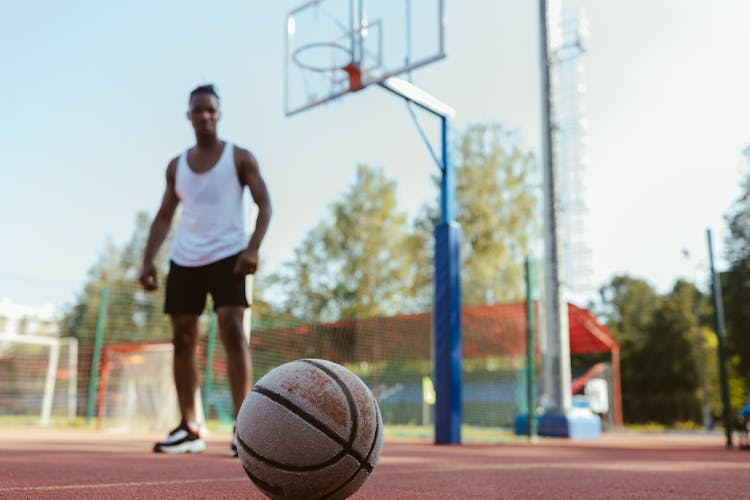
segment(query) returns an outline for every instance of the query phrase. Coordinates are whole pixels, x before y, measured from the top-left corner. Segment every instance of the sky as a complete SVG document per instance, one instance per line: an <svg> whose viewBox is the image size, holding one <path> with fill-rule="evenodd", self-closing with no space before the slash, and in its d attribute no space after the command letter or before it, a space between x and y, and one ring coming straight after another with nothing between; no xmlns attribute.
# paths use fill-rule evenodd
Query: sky
<svg viewBox="0 0 750 500"><path fill-rule="evenodd" d="M0 1L0 90L5 118L0 126L0 214L0 298L29 306L51 304L60 307L72 301L107 241L122 244L132 234L137 211L155 212L163 192L166 163L194 142L185 114L188 92L198 84L215 82L222 98L221 137L250 149L258 159L274 204L274 216L261 251L262 269L270 272L291 258L294 247L328 212L329 205L351 185L358 162L377 166L397 182L401 209L412 215L437 196L430 178L437 171L402 101L376 86L289 118L283 114L284 39L287 13L303 1L218 0L208 4L195 0L108 2L85 0ZM663 294L680 278L705 280L707 264L706 229L712 229L717 265L722 268L722 241L726 235L725 216L740 193L740 183L748 168L741 151L750 143L749 97L750 71L745 51L750 45L750 3L745 0L628 0L582 0L591 27L585 60L586 107L589 125L589 225L595 286L622 272L644 279ZM499 122L522 135L524 147L539 155L540 127L537 2L528 0L446 0L446 58L411 73L414 83L454 108L453 138L473 122ZM421 120L431 140L436 141L437 121L423 116Z"/></svg>

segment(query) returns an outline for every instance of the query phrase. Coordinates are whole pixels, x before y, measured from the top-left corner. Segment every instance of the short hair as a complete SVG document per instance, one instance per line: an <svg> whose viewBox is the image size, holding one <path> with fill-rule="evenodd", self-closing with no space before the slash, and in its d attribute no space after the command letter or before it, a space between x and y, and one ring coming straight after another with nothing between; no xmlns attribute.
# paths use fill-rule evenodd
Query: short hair
<svg viewBox="0 0 750 500"><path fill-rule="evenodd" d="M197 87L191 91L189 99L189 103L192 102L193 98L198 95L209 95L215 97L219 102L219 97L213 84L202 85Z"/></svg>

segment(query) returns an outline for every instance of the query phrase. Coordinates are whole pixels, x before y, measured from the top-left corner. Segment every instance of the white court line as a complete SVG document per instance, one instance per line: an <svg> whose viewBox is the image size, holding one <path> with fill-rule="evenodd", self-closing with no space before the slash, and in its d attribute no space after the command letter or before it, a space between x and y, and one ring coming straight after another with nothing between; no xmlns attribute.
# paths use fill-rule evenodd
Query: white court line
<svg viewBox="0 0 750 500"><path fill-rule="evenodd" d="M636 462L624 460L603 461L587 461L565 462L554 460L552 461L540 461L505 463L493 463L459 464L454 465L444 464L428 465L422 468L409 468L377 472L373 472L379 476L388 475L421 474L467 472L476 472L496 470L532 470L544 467L571 470L579 469L588 471L597 470L604 471L611 470L625 472L684 472L735 469L739 471L746 471L750 469L750 464L735 462L719 462L697 461L678 462L659 460L641 460Z"/></svg>
<svg viewBox="0 0 750 500"><path fill-rule="evenodd" d="M247 478L234 478L216 479L217 478L205 479L172 480L160 481L126 482L112 483L87 484L65 485L40 486L0 487L0 493L7 492L38 491L50 491L65 490L86 489L109 488L131 487L154 486L180 485L188 483L198 484L205 483L228 482L247 482Z"/></svg>

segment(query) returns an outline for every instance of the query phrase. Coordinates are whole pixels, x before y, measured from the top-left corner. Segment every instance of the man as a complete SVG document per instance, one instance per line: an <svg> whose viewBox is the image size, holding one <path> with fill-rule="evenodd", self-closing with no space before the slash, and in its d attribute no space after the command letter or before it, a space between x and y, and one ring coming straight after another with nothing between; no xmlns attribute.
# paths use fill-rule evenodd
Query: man
<svg viewBox="0 0 750 500"><path fill-rule="evenodd" d="M245 289L246 275L255 273L258 265L258 253L272 213L269 195L256 160L250 152L219 139L216 126L220 118L219 98L212 84L194 89L190 95L188 117L195 131L196 144L169 162L166 173L166 186L159 210L152 223L144 253L142 270L138 281L147 292L157 289L158 284L154 258L167 235L178 204L182 203L182 212L171 249L164 310L170 317L173 332L174 358L173 372L182 420L166 439L155 444L154 452L179 453L200 452L205 449L194 410L198 378L197 364L194 355L198 338L198 320L205 306L207 294L211 293L218 320L220 338L226 350L229 380L235 418L252 382L251 363L249 349L243 330L243 314L248 304ZM246 241L244 218L243 192L247 185L258 210L253 235ZM232 455L236 456L236 436L232 442Z"/></svg>

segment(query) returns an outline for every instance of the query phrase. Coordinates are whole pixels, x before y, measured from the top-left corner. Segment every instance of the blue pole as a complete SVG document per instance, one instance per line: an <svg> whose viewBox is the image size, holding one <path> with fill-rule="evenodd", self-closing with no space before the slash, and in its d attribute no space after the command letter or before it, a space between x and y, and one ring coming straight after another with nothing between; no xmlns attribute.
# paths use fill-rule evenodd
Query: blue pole
<svg viewBox="0 0 750 500"><path fill-rule="evenodd" d="M381 82L380 86L431 113L441 119L441 158L439 162L441 171L440 192L440 223L435 227L434 280L433 332L434 338L435 396L435 444L461 444L462 407L462 362L460 302L460 260L459 255L460 227L455 220L456 208L455 196L456 188L455 171L452 164L449 143L449 116L453 116L453 109L416 89L408 82L392 77Z"/></svg>
<svg viewBox="0 0 750 500"><path fill-rule="evenodd" d="M455 173L450 154L449 137L448 139L449 127L448 120L445 116L441 116L441 152L443 164L442 166L441 187L441 223L448 223L455 221Z"/></svg>
<svg viewBox="0 0 750 500"><path fill-rule="evenodd" d="M441 191L441 222L435 229L435 295L434 299L435 375L435 444L461 444L462 407L462 365L460 303L460 264L459 253L460 229L455 220L455 173L451 160L448 136L448 119L441 115L442 162Z"/></svg>

